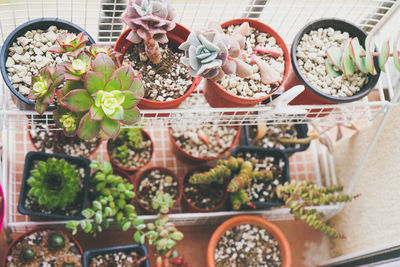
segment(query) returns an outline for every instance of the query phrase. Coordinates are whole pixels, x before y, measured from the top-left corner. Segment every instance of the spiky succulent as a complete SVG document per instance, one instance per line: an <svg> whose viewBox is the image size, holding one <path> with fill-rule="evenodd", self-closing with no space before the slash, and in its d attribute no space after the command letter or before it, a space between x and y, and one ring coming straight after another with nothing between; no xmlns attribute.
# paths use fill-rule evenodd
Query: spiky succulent
<svg viewBox="0 0 400 267"><path fill-rule="evenodd" d="M146 52L150 60L155 64L161 63L161 57L158 43L167 43L168 39L166 33L172 30L176 25L174 21L175 15L174 9L168 0L130 0L125 13L122 18L122 19L131 30L126 39L136 44L143 42L146 48Z"/></svg>
<svg viewBox="0 0 400 267"><path fill-rule="evenodd" d="M244 37L248 32L249 26L247 22L245 22L231 36L226 35L218 24L214 23L209 24L209 29L202 31L192 31L186 42L182 43L178 48L185 51L185 56L181 58L181 62L189 68L190 68L189 74L194 77L201 76L213 80L220 80L226 74L231 74L235 73L242 78L246 78L252 74L252 67L240 59L241 51L244 46Z"/></svg>
<svg viewBox="0 0 400 267"><path fill-rule="evenodd" d="M31 90L29 95L29 99L36 101L35 104L35 108L38 113L42 115L45 111L47 109L48 105L54 103L57 88L64 80L64 69L60 67L45 67L40 70L40 75L36 76L32 76Z"/></svg>
<svg viewBox="0 0 400 267"><path fill-rule="evenodd" d="M49 50L50 52L61 53L59 54L70 52L77 51L80 49L84 48L89 40L87 36L86 36L84 32L82 32L77 35L73 33L67 33L62 35L56 40L58 44L59 45L52 46Z"/></svg>
<svg viewBox="0 0 400 267"><path fill-rule="evenodd" d="M382 44L380 53L375 52L375 43L373 37L367 36L364 47L362 47L357 37L345 41L342 47L330 47L327 51L327 55L326 66L328 73L334 77L340 76L342 74L346 76L351 76L357 71L367 74L375 75L377 74L376 67L374 63L374 57L377 56L379 65L377 67L383 71L385 71L385 65L391 55L396 68L400 73L400 32L392 43L392 53L390 46L390 39L385 40Z"/></svg>
<svg viewBox="0 0 400 267"><path fill-rule="evenodd" d="M81 119L77 131L79 137L83 139L91 139L99 135L105 139L114 138L118 135L121 123L130 125L136 122L140 115L140 113L136 105L140 98L144 93L140 79L136 78L132 67L128 65L117 68L112 58L104 53L99 53L91 63L91 67L85 75L83 81L77 81L70 89L60 100L61 105L69 109L71 112L84 114Z"/></svg>
<svg viewBox="0 0 400 267"><path fill-rule="evenodd" d="M46 161L39 161L36 167L30 171L30 176L27 181L30 187L29 194L38 200L38 204L50 210L57 207L62 208L66 208L67 205L74 202L80 189L81 179L78 171L76 167L67 162L63 159L50 158Z"/></svg>

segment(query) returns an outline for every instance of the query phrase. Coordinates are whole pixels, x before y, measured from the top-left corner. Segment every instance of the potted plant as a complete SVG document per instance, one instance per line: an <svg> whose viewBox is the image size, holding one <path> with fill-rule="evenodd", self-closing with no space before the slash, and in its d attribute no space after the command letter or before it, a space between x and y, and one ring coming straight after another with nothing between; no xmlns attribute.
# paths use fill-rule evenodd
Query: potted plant
<svg viewBox="0 0 400 267"><path fill-rule="evenodd" d="M18 206L18 211L22 214L57 220L68 219L76 219L81 218L80 212L85 209L86 205L88 181L90 172L89 160L84 158L55 154L50 154L39 152L29 152L26 156Z"/></svg>
<svg viewBox="0 0 400 267"><path fill-rule="evenodd" d="M228 193L224 184L213 183L207 184L191 184L188 179L194 174L203 172L208 171L211 167L206 166L202 166L191 170L184 176L183 185L183 205L186 211L191 212L211 212L215 211L224 210L226 202L228 197Z"/></svg>
<svg viewBox="0 0 400 267"><path fill-rule="evenodd" d="M135 189L136 200L142 209L149 213L157 213L152 207L152 201L155 197L158 191L162 191L164 193L169 195L174 203L173 207L177 207L179 205L182 195L182 182L173 172L168 169L161 167L154 167L141 171L137 176L134 189Z"/></svg>
<svg viewBox="0 0 400 267"><path fill-rule="evenodd" d="M291 60L293 69L290 74L284 90L288 90L295 85L301 84L305 86L306 90L289 103L292 104L323 104L340 103L356 101L367 95L376 84L379 78L380 73L380 69L376 69L376 76L354 68L352 76L340 75L335 77L328 74L326 63L329 57L327 53L328 48L346 45L346 51L351 53L352 43L347 41L350 38L357 38L359 44L364 44L366 40L367 36L366 32L351 23L337 19L321 19L311 22L306 25L299 31L294 40L291 49ZM379 66L378 58L374 58L374 65ZM361 50L360 45L357 48ZM371 45L367 50L372 48Z"/></svg>
<svg viewBox="0 0 400 267"><path fill-rule="evenodd" d="M267 220L256 216L244 215L242 216L237 216L226 221L215 230L208 244L207 251L207 267L224 266L277 266L288 267L292 266L292 254L289 243L285 236L279 228ZM228 242L231 240L239 240L242 242Z"/></svg>
<svg viewBox="0 0 400 267"><path fill-rule="evenodd" d="M258 21L250 19L236 19L224 23L220 26L215 23L211 23L206 31L192 32L185 43L179 47L185 51L185 57L181 60L190 68L192 76L201 76L206 78L204 93L207 100L212 107L247 107L252 106L265 100L278 90L285 81L288 74L290 64L288 51L284 41L276 32L266 25Z"/></svg>
<svg viewBox="0 0 400 267"><path fill-rule="evenodd" d="M50 121L46 122L39 119L40 120L33 120L31 124L28 127L28 138L32 145L36 151L48 153L63 154L72 156L83 157L89 157L95 153L101 145L102 141L100 137L96 137L89 140L85 140L81 139L76 136L70 137L66 135L63 131L59 131L54 121Z"/></svg>
<svg viewBox="0 0 400 267"><path fill-rule="evenodd" d="M4 256L3 267L10 266L50 266L51 264L54 266L69 266L82 267L82 258L83 250L77 241L68 233L64 231L46 228L35 228L24 233L14 240L8 248Z"/></svg>
<svg viewBox="0 0 400 267"><path fill-rule="evenodd" d="M264 124L253 125L247 126L248 125L243 126L245 137L245 142L247 146L252 146L268 148L274 148L284 150L289 156L294 153L306 150L309 146L309 142L304 144L298 143L293 143L293 140L305 138L307 137L308 130L308 126L304 123L300 124L296 123L297 124L270 124L272 125Z"/></svg>
<svg viewBox="0 0 400 267"><path fill-rule="evenodd" d="M147 258L148 253L146 247L142 245L132 244L134 245L119 246L107 248L99 249L94 249L85 251L83 258L83 266L86 267L119 266L144 267L150 267L149 262Z"/></svg>
<svg viewBox="0 0 400 267"><path fill-rule="evenodd" d="M136 171L150 162L154 151L154 146L151 138L148 132L147 132L141 128L124 128L116 138L108 140L107 145L107 152L109 157L112 164L118 168L127 171Z"/></svg>
<svg viewBox="0 0 400 267"><path fill-rule="evenodd" d="M184 65L180 61L181 54L177 48L190 33L188 29L173 21L175 17L175 12L172 6L168 0L156 1L147 1L135 0L130 2L122 19L128 26L128 29L120 36L115 45L115 51L122 53L125 59L129 60L141 74L145 91L144 97L139 104L139 108L146 109L168 109L178 107L181 102L193 92L200 82L201 78L194 79L193 81Z"/></svg>
<svg viewBox="0 0 400 267"><path fill-rule="evenodd" d="M5 41L2 47L0 59L0 67L3 78L7 86L12 92L11 96L13 101L19 109L28 110L34 110L35 102L29 97L31 82L31 77L39 74L40 68L48 66L54 66L58 63L64 60L68 60L67 58L51 52L51 47L57 44L57 39L68 33L73 33L77 34L85 31L78 26L70 22L57 18L41 18L29 21L21 25L12 31ZM86 33L82 33L81 37L89 44L95 44L94 39ZM57 106L51 105L47 110L54 110Z"/></svg>

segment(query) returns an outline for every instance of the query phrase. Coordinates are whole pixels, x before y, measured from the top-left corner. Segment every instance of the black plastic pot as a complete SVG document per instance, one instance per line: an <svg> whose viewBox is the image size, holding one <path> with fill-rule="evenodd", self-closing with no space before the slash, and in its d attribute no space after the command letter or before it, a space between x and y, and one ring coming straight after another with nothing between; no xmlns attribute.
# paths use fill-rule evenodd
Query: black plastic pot
<svg viewBox="0 0 400 267"><path fill-rule="evenodd" d="M146 247L142 245L135 244L133 245L119 246L107 248L88 250L84 252L83 259L83 266L85 267L89 267L91 258L95 257L95 256L118 252L134 252L138 253L142 257L147 255L148 253ZM141 265L141 267L149 267L149 260L145 260Z"/></svg>
<svg viewBox="0 0 400 267"><path fill-rule="evenodd" d="M297 133L297 138L305 138L307 137L308 129L308 125L306 124L295 124L295 129ZM297 148L286 148L282 150L290 157L293 153L298 152L304 151L309 148L309 144L302 144ZM251 139L249 130L249 126L245 125L243 128L244 133L245 137L245 142L247 146L253 146L251 143Z"/></svg>
<svg viewBox="0 0 400 267"><path fill-rule="evenodd" d="M17 91L13 86L7 75L7 71L5 65L8 57L9 49L13 42L15 42L17 38L23 36L27 31L31 30L40 29L44 30L52 26L57 26L57 28L65 29L70 32L77 33L84 31L82 28L68 21L63 20L58 18L41 18L29 21L19 26L12 31L5 41L3 45L1 50L0 61L0 65L1 73L6 84L11 91L12 92L11 96L13 101L19 109L24 110L35 110L35 103L24 96ZM88 44L95 44L94 40L89 34L85 33L88 36L89 40ZM56 109L56 106L52 105L47 108L48 112L49 111Z"/></svg>
<svg viewBox="0 0 400 267"><path fill-rule="evenodd" d="M88 191L90 175L90 160L82 157L74 157L65 155L57 154L51 154L40 152L28 152L25 158L25 162L20 193L19 197L18 210L22 214L31 216L35 218L51 220L78 220L83 219L83 217L80 212L86 208L86 204L88 197ZM77 202L82 203L80 208L77 213L71 216L67 216L63 214L45 214L40 212L28 210L24 207L25 200L31 187L29 185L27 181L30 176L31 169L33 169L35 161L45 161L49 158L65 159L66 162L76 165L80 168L84 168L85 172L85 176L83 178L83 189L78 193L77 198Z"/></svg>
<svg viewBox="0 0 400 267"><path fill-rule="evenodd" d="M264 148L245 146L239 146L234 149L231 154L232 156L236 156L240 153L244 153L248 152L248 153L260 155L262 157L274 157L274 159L281 159L285 162L285 166L283 168L283 176L282 174L283 181L280 183L290 182L289 167L289 161L287 156L284 151L277 149L268 148ZM250 202L258 209L268 209L272 207L278 207L284 205L284 201L280 200L275 201L265 202L253 201ZM252 209L254 208L248 207L243 208L246 209Z"/></svg>
<svg viewBox="0 0 400 267"><path fill-rule="evenodd" d="M301 84L305 86L306 90L289 103L292 104L300 105L309 104L318 104L341 103L352 102L360 99L369 94L370 90L377 84L381 72L379 68L376 68L377 72L377 75L368 75L368 82L355 95L348 97L339 97L326 94L311 85L302 74L298 66L296 54L297 47L303 35L319 28L326 28L331 27L336 30L344 31L349 33L351 38L358 37L361 45L364 46L367 33L360 28L346 21L332 18L327 19L321 19L313 21L304 26L296 35L291 47L291 56L292 70L285 86L285 91L290 90L293 86ZM374 57L375 66L378 66L378 58Z"/></svg>

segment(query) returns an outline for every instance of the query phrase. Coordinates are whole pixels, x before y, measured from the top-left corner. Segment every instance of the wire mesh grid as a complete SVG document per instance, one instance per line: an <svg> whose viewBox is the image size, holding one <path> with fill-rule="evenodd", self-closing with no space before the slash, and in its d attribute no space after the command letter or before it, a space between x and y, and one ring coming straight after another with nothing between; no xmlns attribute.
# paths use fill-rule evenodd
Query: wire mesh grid
<svg viewBox="0 0 400 267"><path fill-rule="evenodd" d="M6 211L6 225L13 231L22 231L43 223L42 221L33 221L27 216L21 215L17 210L25 157L26 153L35 150L28 135L28 120L26 117L24 127L18 126L12 122L8 127L8 136L4 136L8 142L4 144L4 157L9 161L4 161L2 167L6 169L4 174L8 177L3 185L7 192L6 201L8 204ZM330 162L332 160L330 154L318 144L312 144L310 149L306 151L294 154L290 159L290 179L299 180L314 180L319 184L331 185L336 183L333 166ZM179 160L173 155L171 144L168 138L168 129L159 125L159 127L151 127L145 128L149 133L153 139L155 151L151 162L145 167L159 166L168 168L175 172L181 180L186 172L195 167L195 165L190 165ZM216 223L221 221L231 216L246 213L254 213L259 214L272 220L292 219L286 208L275 208L269 211L237 212L230 211L206 213L185 213L180 205L170 217L177 223L187 225L193 224ZM105 142L100 147L90 158L95 159L99 156L105 159L108 159ZM339 206L327 206L325 207L317 207L330 217ZM48 224L61 224L64 222L44 222ZM146 215L144 219L152 219L152 216ZM319 161L320 156L324 161Z"/></svg>

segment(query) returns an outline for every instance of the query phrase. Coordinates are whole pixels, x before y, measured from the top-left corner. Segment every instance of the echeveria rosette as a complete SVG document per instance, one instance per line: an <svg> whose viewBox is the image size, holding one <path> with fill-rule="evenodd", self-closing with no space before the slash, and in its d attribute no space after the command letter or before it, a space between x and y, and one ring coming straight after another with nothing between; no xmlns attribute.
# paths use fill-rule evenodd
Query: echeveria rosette
<svg viewBox="0 0 400 267"><path fill-rule="evenodd" d="M56 121L57 126L63 129L65 136L70 137L72 137L76 135L77 129L78 129L80 120L84 113L75 113L64 107L60 106L58 109L53 112L53 116L55 123Z"/></svg>
<svg viewBox="0 0 400 267"><path fill-rule="evenodd" d="M82 32L77 35L73 33L67 33L62 35L56 40L58 45L56 45L50 48L49 51L52 52L63 54L64 53L77 51L85 47L87 42L89 41L88 37L83 33L85 32Z"/></svg>
<svg viewBox="0 0 400 267"><path fill-rule="evenodd" d="M28 98L36 102L35 104L35 108L38 113L42 115L45 111L47 109L48 105L54 103L57 88L60 84L64 82L64 72L63 68L57 67L45 67L40 70L40 75L36 76L32 76L31 89L30 93Z"/></svg>
<svg viewBox="0 0 400 267"><path fill-rule="evenodd" d="M82 51L80 51L78 55L73 58L71 62L64 64L66 71L65 75L65 79L70 80L77 80L75 81L81 80L84 74L90 69L91 65L91 58L89 55Z"/></svg>
<svg viewBox="0 0 400 267"><path fill-rule="evenodd" d="M132 68L130 65L124 66L117 68L111 58L104 53L99 53L92 62L92 68L86 74L83 89L77 88L72 90L63 96L60 103L74 113L80 113L84 114L81 119L77 131L78 136L83 139L91 139L99 135L104 139L115 138L118 134L120 129L121 123L128 125L135 123L141 115L136 105L144 93L143 87L141 81L136 77Z"/></svg>
<svg viewBox="0 0 400 267"><path fill-rule="evenodd" d="M96 44L92 45L87 49L87 52L92 59L93 59L100 53L104 53L111 57L114 61L116 60L120 60L122 56L122 54L113 50L110 46L104 46Z"/></svg>

